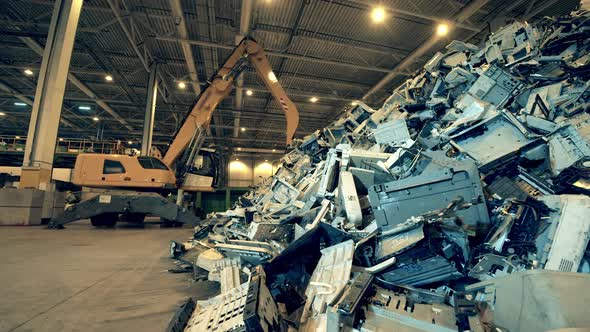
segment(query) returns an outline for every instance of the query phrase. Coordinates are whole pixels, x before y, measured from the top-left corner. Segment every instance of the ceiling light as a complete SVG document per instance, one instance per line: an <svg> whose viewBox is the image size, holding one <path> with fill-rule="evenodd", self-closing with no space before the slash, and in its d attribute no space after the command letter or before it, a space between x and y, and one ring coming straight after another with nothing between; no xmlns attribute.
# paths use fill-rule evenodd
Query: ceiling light
<svg viewBox="0 0 590 332"><path fill-rule="evenodd" d="M241 151L242 149L243 148L239 147L238 146L237 151Z"/></svg>
<svg viewBox="0 0 590 332"><path fill-rule="evenodd" d="M447 35L449 31L449 25L445 23L441 23L437 26L436 33L437 35L442 37Z"/></svg>
<svg viewBox="0 0 590 332"><path fill-rule="evenodd" d="M240 130L243 132L247 131L246 130L245 126L244 128L243 126Z"/></svg>
<svg viewBox="0 0 590 332"><path fill-rule="evenodd" d="M318 99L317 97L311 97L310 100L310 102L315 103L319 100Z"/></svg>
<svg viewBox="0 0 590 332"><path fill-rule="evenodd" d="M266 162L268 162L268 159L263 160Z"/></svg>
<svg viewBox="0 0 590 332"><path fill-rule="evenodd" d="M235 158L235 161L239 161L239 158Z"/></svg>
<svg viewBox="0 0 590 332"><path fill-rule="evenodd" d="M78 109L81 110L91 110L91 107L89 106L79 106Z"/></svg>
<svg viewBox="0 0 590 332"><path fill-rule="evenodd" d="M251 90L247 90L246 92L247 96L252 96L253 95L253 91Z"/></svg>
<svg viewBox="0 0 590 332"><path fill-rule="evenodd" d="M105 80L109 82L113 81L113 77L110 75L106 75L105 78Z"/></svg>
<svg viewBox="0 0 590 332"><path fill-rule="evenodd" d="M134 143L132 141L128 141L128 144L131 145Z"/></svg>
<svg viewBox="0 0 590 332"><path fill-rule="evenodd" d="M6 114L2 112L0 112L0 116L5 116Z"/></svg>
<svg viewBox="0 0 590 332"><path fill-rule="evenodd" d="M27 106L27 104L25 103L19 102L15 102L14 105L17 106Z"/></svg>
<svg viewBox="0 0 590 332"><path fill-rule="evenodd" d="M25 69L24 72L26 75L30 76L34 74L32 70L30 69Z"/></svg>
<svg viewBox="0 0 590 332"><path fill-rule="evenodd" d="M374 23L382 23L385 19L386 13L384 8L379 6L380 7L374 7L371 12L371 18Z"/></svg>
<svg viewBox="0 0 590 332"><path fill-rule="evenodd" d="M358 102L357 101L353 101L352 100L351 105L354 106L358 105Z"/></svg>
<svg viewBox="0 0 590 332"><path fill-rule="evenodd" d="M180 89L184 89L186 88L186 84L184 82L180 82L179 81L178 86Z"/></svg>
<svg viewBox="0 0 590 332"><path fill-rule="evenodd" d="M99 118L97 117L93 117L93 121L98 122L99 120Z"/></svg>
<svg viewBox="0 0 590 332"><path fill-rule="evenodd" d="M64 139L63 138L59 138L59 141L64 141Z"/></svg>
<svg viewBox="0 0 590 332"><path fill-rule="evenodd" d="M273 154L275 151L276 153L276 149L272 149Z"/></svg>
<svg viewBox="0 0 590 332"><path fill-rule="evenodd" d="M15 139L21 139L21 137L19 136L15 136Z"/></svg>
<svg viewBox="0 0 590 332"><path fill-rule="evenodd" d="M270 71L268 74L268 78L271 82L275 83L279 81L278 80L276 76L273 71Z"/></svg>

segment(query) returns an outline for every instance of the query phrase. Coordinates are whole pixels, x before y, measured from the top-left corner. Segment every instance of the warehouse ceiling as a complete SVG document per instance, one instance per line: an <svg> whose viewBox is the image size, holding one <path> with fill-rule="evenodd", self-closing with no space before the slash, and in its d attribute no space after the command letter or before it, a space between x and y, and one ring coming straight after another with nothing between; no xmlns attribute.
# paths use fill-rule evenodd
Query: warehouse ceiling
<svg viewBox="0 0 590 332"><path fill-rule="evenodd" d="M157 102L154 141L164 148L210 78L229 55L239 36L246 34L256 39L267 51L270 62L280 82L300 110L300 125L295 137L301 137L327 125L344 109L360 99L377 109L391 90L453 39L479 43L488 33L514 19L534 19L542 16L568 13L578 4L578 0L399 0L395 1L335 0L251 0L251 7L241 0L86 0L82 8L62 113L59 136L67 138L95 138L140 142L150 65L157 62L161 87ZM31 108L26 102L34 99L35 87L54 2L46 0L4 0L0 15L0 115L0 135L26 135ZM232 148L243 147L270 149L283 149L285 123L282 111L250 67L243 74L243 97L241 103L235 101L235 92L221 104L213 119L208 143ZM450 29L445 36L436 35L441 23Z"/></svg>

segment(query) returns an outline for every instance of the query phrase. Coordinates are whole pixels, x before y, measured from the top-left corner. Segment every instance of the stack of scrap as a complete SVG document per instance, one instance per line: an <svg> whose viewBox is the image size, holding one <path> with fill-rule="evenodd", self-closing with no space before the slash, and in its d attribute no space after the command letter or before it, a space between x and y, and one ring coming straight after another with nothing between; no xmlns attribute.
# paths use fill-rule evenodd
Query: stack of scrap
<svg viewBox="0 0 590 332"><path fill-rule="evenodd" d="M398 329L406 331L533 331L590 326L590 315L583 314L590 299L590 216L590 13L577 12L565 17L546 19L534 26L524 22L513 23L490 35L482 46L454 41L396 89L378 110L360 102L332 124L296 142L275 175L239 199L233 209L211 215L195 232L195 237L185 244L174 243L176 256L199 247L204 250L196 264L225 284L219 297L198 303L186 330L307 331L380 331Z"/></svg>

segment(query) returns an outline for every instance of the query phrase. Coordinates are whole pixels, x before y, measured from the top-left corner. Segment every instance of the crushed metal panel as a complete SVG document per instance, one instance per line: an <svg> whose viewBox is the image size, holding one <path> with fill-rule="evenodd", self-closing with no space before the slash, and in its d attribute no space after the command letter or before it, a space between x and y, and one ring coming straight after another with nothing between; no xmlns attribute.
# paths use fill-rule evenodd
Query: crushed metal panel
<svg viewBox="0 0 590 332"><path fill-rule="evenodd" d="M400 295L388 290L378 288L375 295L370 299L367 307L366 316L360 330L368 332L394 331L415 332L421 331L434 332L447 332L456 331L454 307L443 304L429 304L411 303L406 296Z"/></svg>
<svg viewBox="0 0 590 332"><path fill-rule="evenodd" d="M511 95L518 89L522 87L522 84L506 71L494 65L492 65L478 78L467 92L485 101L497 106L501 108Z"/></svg>
<svg viewBox="0 0 590 332"><path fill-rule="evenodd" d="M357 188L367 191L369 187L375 184L375 170L370 170L354 167L350 167L349 170L352 174L354 178Z"/></svg>
<svg viewBox="0 0 590 332"><path fill-rule="evenodd" d="M384 162L391 157L391 154L387 153L372 152L358 149L353 149L349 151L350 162L350 166L365 169L371 170L375 170L376 165L380 162Z"/></svg>
<svg viewBox="0 0 590 332"><path fill-rule="evenodd" d="M225 258L215 263L215 271L210 272L209 276L209 280L216 281L220 282L220 292L223 294L234 288L237 288L240 284L240 260L233 258Z"/></svg>
<svg viewBox="0 0 590 332"><path fill-rule="evenodd" d="M462 84L471 82L471 81L475 80L475 76L468 71L460 67L456 67L444 77L444 82L446 83L446 87L449 89L453 88Z"/></svg>
<svg viewBox="0 0 590 332"><path fill-rule="evenodd" d="M590 145L573 126L569 125L562 128L550 136L548 143L549 149L551 171L555 177L565 169L571 166L582 158L590 157Z"/></svg>
<svg viewBox="0 0 590 332"><path fill-rule="evenodd" d="M208 271L211 271L215 269L216 263L224 259L224 256L220 252L215 249L211 248L204 251L198 255L195 265L199 267Z"/></svg>
<svg viewBox="0 0 590 332"><path fill-rule="evenodd" d="M569 273L541 270L531 270L523 272L513 273L505 277L497 278L466 286L466 293L477 302L485 304L479 308L487 308L490 312L482 312L480 317L488 318L487 323L500 327L505 331L516 331L529 332L546 331L576 327L585 327L590 326L590 317L587 306L588 300L587 290L590 289L590 275L578 273Z"/></svg>
<svg viewBox="0 0 590 332"><path fill-rule="evenodd" d="M339 194L346 216L349 226L352 227L352 226L357 227L361 225L363 217L357 193L353 176L351 172L347 171L340 172Z"/></svg>
<svg viewBox="0 0 590 332"><path fill-rule="evenodd" d="M435 254L434 256L412 262L398 263L387 271L382 273L381 277L391 284L400 284L414 286L420 286L446 280L450 280L459 278L463 276L452 263L443 257Z"/></svg>
<svg viewBox="0 0 590 332"><path fill-rule="evenodd" d="M482 172L485 172L496 165L494 162L508 158L515 157L521 149L533 143L536 140L528 138L526 133L521 130L518 125L512 122L505 114L501 113L496 116L486 120L453 137L451 144L460 151L468 155L478 163Z"/></svg>
<svg viewBox="0 0 590 332"><path fill-rule="evenodd" d="M317 197L324 197L327 193L332 191L334 186L335 180L335 173L337 168L336 165L338 161L337 158L337 153L335 149L330 149L327 154L326 160L324 168L317 193Z"/></svg>
<svg viewBox="0 0 590 332"><path fill-rule="evenodd" d="M411 229L403 231L393 235L382 235L377 238L377 243L375 247L375 257L377 260L381 260L397 253L411 246L424 238L424 233L422 225L419 225Z"/></svg>
<svg viewBox="0 0 590 332"><path fill-rule="evenodd" d="M543 234L538 237L537 242L540 263L545 269L566 272L577 272L581 261L584 255L590 239L590 198L583 195L565 195L555 196L551 195L538 198L556 212L550 213L549 220L550 224Z"/></svg>
<svg viewBox="0 0 590 332"><path fill-rule="evenodd" d="M244 261L254 265L258 265L270 259L276 255L272 247L267 242L245 241L241 241L233 240L228 243L219 243L214 246L216 250L230 257L238 257Z"/></svg>
<svg viewBox="0 0 590 332"><path fill-rule="evenodd" d="M353 240L349 240L321 250L322 255L315 269L312 274L310 281L305 293L307 299L301 319L302 327L302 331L311 331L316 330L317 323L316 318L325 313L326 304L331 302L334 298L347 283L350 277L355 246Z"/></svg>
<svg viewBox="0 0 590 332"><path fill-rule="evenodd" d="M554 109L554 102L561 94L563 83L556 83L538 88L532 90L527 101L526 110L532 115L543 117L546 117L540 110L533 112L534 105L539 97L546 107L552 110Z"/></svg>
<svg viewBox="0 0 590 332"><path fill-rule="evenodd" d="M472 269L469 273L469 276L481 280L486 280L491 279L497 277L501 277L511 273L517 269L507 258L502 256L491 254L487 254L482 256L476 265Z"/></svg>
<svg viewBox="0 0 590 332"><path fill-rule="evenodd" d="M245 283L237 287L232 289L225 293L221 294L206 301L198 301L197 306L184 331L189 332L216 331L222 331L239 330L245 328L245 323L243 319L243 314L247 299L249 283Z"/></svg>
<svg viewBox="0 0 590 332"><path fill-rule="evenodd" d="M411 138L409 133L408 128L404 119L399 119L379 124L374 132L375 139L378 144L393 145L399 145L404 143Z"/></svg>
<svg viewBox="0 0 590 332"><path fill-rule="evenodd" d="M266 275L263 269L259 265L254 272L251 277L248 288L248 293L246 303L244 309L243 317L246 327L246 331L256 332L261 331L267 332L280 331L280 327L279 308L272 297L269 289L266 284Z"/></svg>

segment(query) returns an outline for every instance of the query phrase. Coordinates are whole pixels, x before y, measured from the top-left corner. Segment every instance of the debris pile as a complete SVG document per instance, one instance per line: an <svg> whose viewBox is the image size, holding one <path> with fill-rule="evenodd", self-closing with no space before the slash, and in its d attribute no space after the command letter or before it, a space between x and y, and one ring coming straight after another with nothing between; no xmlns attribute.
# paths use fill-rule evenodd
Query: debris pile
<svg viewBox="0 0 590 332"><path fill-rule="evenodd" d="M424 65L423 69L400 85L378 110L360 102L335 122L296 143L275 175L239 199L233 210L213 214L195 230L194 238L185 243L172 242L171 254L176 257L197 252L193 269L221 282L221 295L198 304L182 327L189 331L220 330L277 331L339 331L353 328L365 331L404 330L538 331L564 327L590 325L590 318L580 313L589 299L589 275L590 253L587 247L590 234L590 70L590 13L578 12L569 16L542 20L538 25L516 22L490 35L481 47L455 40ZM551 303L558 298L578 301L579 305ZM538 314L551 308L553 317ZM531 291L533 286L545 291L541 294ZM579 293L566 285L575 283ZM544 317L531 322L533 315Z"/></svg>

